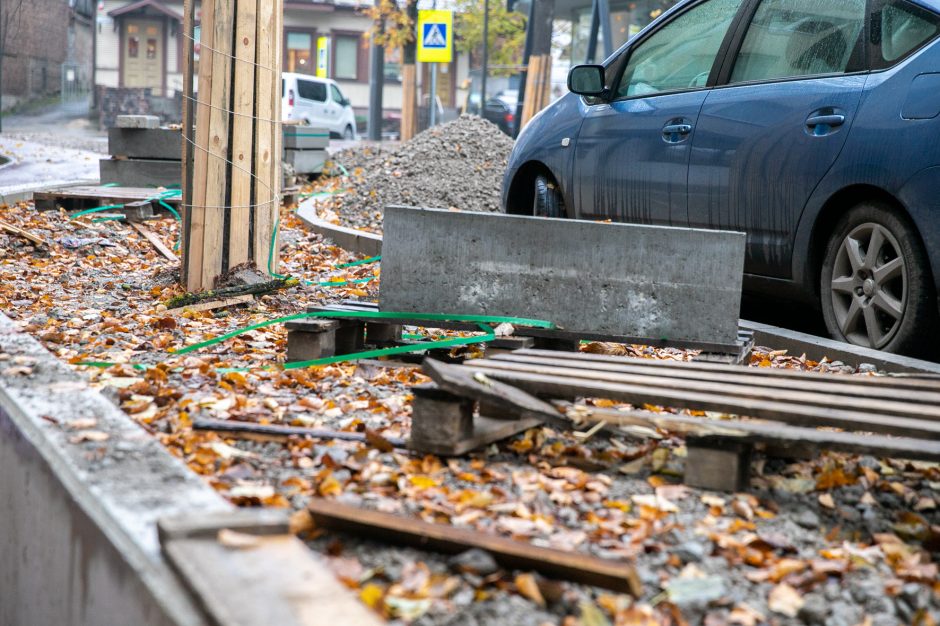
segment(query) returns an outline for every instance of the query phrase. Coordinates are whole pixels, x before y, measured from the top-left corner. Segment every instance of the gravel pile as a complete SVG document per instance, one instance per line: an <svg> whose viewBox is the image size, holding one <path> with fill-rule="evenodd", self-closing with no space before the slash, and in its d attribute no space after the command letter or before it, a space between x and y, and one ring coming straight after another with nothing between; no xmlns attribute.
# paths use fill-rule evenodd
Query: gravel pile
<svg viewBox="0 0 940 626"><path fill-rule="evenodd" d="M380 231L384 207L392 203L435 208L451 208L468 211L499 211L502 179L514 141L500 131L497 126L479 117L465 115L452 122L433 128L394 148L367 146L340 151L332 159L347 169L350 175L347 193L336 198L332 208L344 225Z"/></svg>

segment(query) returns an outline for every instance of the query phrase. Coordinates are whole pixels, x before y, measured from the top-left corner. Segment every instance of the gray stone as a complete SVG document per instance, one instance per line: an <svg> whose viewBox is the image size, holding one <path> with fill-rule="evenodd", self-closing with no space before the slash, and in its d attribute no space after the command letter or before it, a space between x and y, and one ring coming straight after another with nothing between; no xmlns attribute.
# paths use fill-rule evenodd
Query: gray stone
<svg viewBox="0 0 940 626"><path fill-rule="evenodd" d="M158 116L144 115L118 115L115 120L115 127L125 129L155 129L160 127L160 119Z"/></svg>
<svg viewBox="0 0 940 626"><path fill-rule="evenodd" d="M701 561L704 557L706 553L705 547L700 542L692 540L681 544L675 547L672 552L681 559L684 563L697 562Z"/></svg>
<svg viewBox="0 0 940 626"><path fill-rule="evenodd" d="M499 566L490 553L481 549L474 548L458 554L448 559L448 565L452 570L462 573L485 577L499 571Z"/></svg>
<svg viewBox="0 0 940 626"><path fill-rule="evenodd" d="M793 518L794 522L801 527L807 529L815 529L819 527L820 521L818 516L815 512L808 508L804 508L797 514Z"/></svg>
<svg viewBox="0 0 940 626"><path fill-rule="evenodd" d="M387 207L384 220L383 279L380 288L380 309L398 311L498 315L550 320L563 329L586 333L732 345L737 341L745 236L741 233L538 218L523 216L395 207Z"/></svg>
<svg viewBox="0 0 940 626"><path fill-rule="evenodd" d="M798 616L803 622L812 626L821 625L825 625L829 610L829 606L825 597L817 593L812 593L804 596L804 605L800 610Z"/></svg>
<svg viewBox="0 0 940 626"><path fill-rule="evenodd" d="M874 364L868 363L862 363L858 366L857 373L875 373L879 370Z"/></svg>

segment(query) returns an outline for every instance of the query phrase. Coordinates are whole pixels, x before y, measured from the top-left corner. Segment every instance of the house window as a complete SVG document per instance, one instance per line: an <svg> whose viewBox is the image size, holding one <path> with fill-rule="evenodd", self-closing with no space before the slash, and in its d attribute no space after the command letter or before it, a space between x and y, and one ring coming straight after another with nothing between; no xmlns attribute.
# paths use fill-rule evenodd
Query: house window
<svg viewBox="0 0 940 626"><path fill-rule="evenodd" d="M288 32L286 38L287 57L286 68L288 72L306 73L311 74L314 72L314 68L312 51L313 37L311 33L297 32Z"/></svg>
<svg viewBox="0 0 940 626"><path fill-rule="evenodd" d="M336 36L335 41L334 72L334 78L356 80L358 77L358 65L359 43L358 37L350 36Z"/></svg>

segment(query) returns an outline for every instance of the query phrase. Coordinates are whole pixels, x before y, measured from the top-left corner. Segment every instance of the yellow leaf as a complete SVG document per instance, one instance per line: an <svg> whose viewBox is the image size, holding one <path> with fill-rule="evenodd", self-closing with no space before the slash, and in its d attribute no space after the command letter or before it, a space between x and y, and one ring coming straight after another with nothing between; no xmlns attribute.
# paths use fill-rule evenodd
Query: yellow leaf
<svg viewBox="0 0 940 626"><path fill-rule="evenodd" d="M534 602L541 607L545 607L546 603L540 591L534 575L530 574L521 574L516 576L515 580L515 584L520 594Z"/></svg>
<svg viewBox="0 0 940 626"><path fill-rule="evenodd" d="M803 606L805 602L799 592L791 586L785 583L781 583L771 590L768 600L768 607L772 611L786 616L792 618L796 617L799 611Z"/></svg>
<svg viewBox="0 0 940 626"><path fill-rule="evenodd" d="M363 587L360 593L360 599L369 607L373 609L378 607L384 596L384 590L378 584L370 583Z"/></svg>
<svg viewBox="0 0 940 626"><path fill-rule="evenodd" d="M432 487L438 486L439 482L431 477L423 475L416 475L409 478L410 482L415 486L421 489L426 489Z"/></svg>

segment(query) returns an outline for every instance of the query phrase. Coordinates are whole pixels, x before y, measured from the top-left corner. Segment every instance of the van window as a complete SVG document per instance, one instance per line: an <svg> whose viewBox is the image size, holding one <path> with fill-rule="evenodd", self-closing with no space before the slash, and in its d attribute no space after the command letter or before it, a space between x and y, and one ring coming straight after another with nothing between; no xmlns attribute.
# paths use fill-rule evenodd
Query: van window
<svg viewBox="0 0 940 626"><path fill-rule="evenodd" d="M326 84L312 81L298 79L298 96L303 99L310 100L317 102L326 102L327 96Z"/></svg>
<svg viewBox="0 0 940 626"><path fill-rule="evenodd" d="M333 101L341 105L344 103L345 99L343 95L340 91L335 85L331 85L330 87Z"/></svg>

